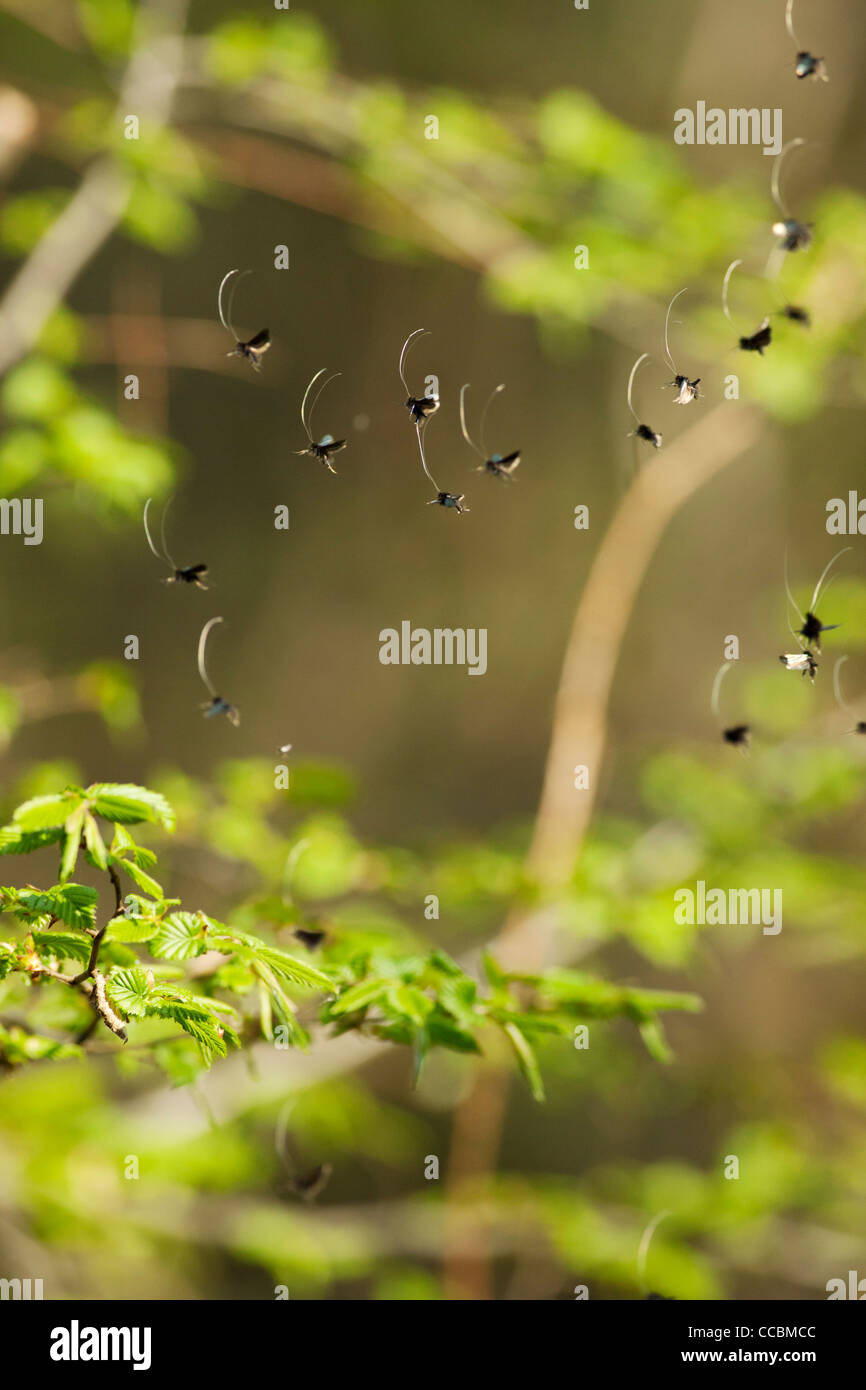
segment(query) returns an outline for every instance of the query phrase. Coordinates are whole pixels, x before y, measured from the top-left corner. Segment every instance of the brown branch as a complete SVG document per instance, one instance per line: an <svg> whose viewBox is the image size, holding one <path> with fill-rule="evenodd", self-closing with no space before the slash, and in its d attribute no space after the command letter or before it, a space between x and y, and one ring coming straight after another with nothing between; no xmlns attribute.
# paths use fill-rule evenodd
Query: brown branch
<svg viewBox="0 0 866 1390"><path fill-rule="evenodd" d="M555 899L571 878L592 815L607 738L607 716L610 693L625 632L651 559L667 524L695 491L758 442L762 418L755 408L725 403L716 406L640 472L622 499L597 552L575 614L558 687L542 792L525 869L541 890L542 908L512 910L491 952L510 970L530 970L544 965L557 918ZM449 1199L457 1201L467 1174L480 1175L495 1169L510 1074L506 1067L497 1064L478 1071L474 1087L455 1112L449 1166ZM445 1282L451 1297L481 1299L492 1296L487 1250L481 1240L473 1253L448 1249L445 1261ZM577 792L572 781L576 764L589 767L590 789Z"/></svg>
<svg viewBox="0 0 866 1390"><path fill-rule="evenodd" d="M112 155L101 156L90 165L74 195L35 247L9 285L0 304L0 375L4 374L34 345L52 313L63 300L84 267L112 234L126 209L132 186L130 172ZM136 43L123 80L115 119L119 129L126 114L135 114L153 130L167 125L176 86L182 69L183 39L174 31L182 29L186 13L186 0L149 0L138 9Z"/></svg>

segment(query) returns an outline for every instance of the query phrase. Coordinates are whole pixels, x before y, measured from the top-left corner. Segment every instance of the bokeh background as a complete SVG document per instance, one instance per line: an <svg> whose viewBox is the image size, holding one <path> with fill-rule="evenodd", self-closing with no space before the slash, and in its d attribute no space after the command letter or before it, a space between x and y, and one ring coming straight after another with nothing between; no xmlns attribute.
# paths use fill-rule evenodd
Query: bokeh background
<svg viewBox="0 0 866 1390"><path fill-rule="evenodd" d="M312 835L320 856L293 889L337 931L362 928L427 939L465 957L495 937L521 886L571 620L604 533L638 467L624 391L634 357L648 350L634 401L668 446L718 400L730 372L759 422L755 439L678 509L648 570L619 655L603 762L592 770L595 817L559 899L551 961L703 996L705 1012L671 1024L672 1061L661 1066L622 1023L594 1027L588 1053L557 1040L541 1051L550 1097L542 1108L513 1086L500 1121L485 1112L473 1062L435 1058L413 1092L410 1063L394 1049L355 1053L324 1038L309 1057L234 1059L195 1084L107 1059L15 1067L4 1083L0 1252L6 1265L45 1275L54 1297L269 1297L275 1281L302 1297L562 1297L587 1282L593 1297L638 1297L640 1232L664 1209L646 1278L675 1297L820 1298L827 1279L864 1267L863 800L866 749L848 732L866 713L866 595L861 540L827 536L826 502L859 486L862 446L866 226L861 70L866 16L855 4L801 2L794 19L805 44L828 58L829 84L796 83L782 3L591 5L329 3L277 12L262 4L0 3L0 251L4 283L13 282L95 162L108 160L126 182L120 215L19 350L1 296L0 492L45 498L44 544L2 537L0 635L4 800L101 778L157 785L179 806L179 834L164 846L174 891L225 918L257 894L283 891L286 854ZM816 224L815 244L768 279L771 162L758 147L676 147L673 112L696 105L783 107L785 137L810 141L784 170L794 213ZM777 664L788 636L783 556L801 605L834 549L849 543L824 619L839 622L814 689ZM784 890L785 930L677 928L672 892L695 881ZM380 666L378 633L407 617L416 627L486 627L488 672ZM436 373L444 403L425 434L432 473L471 506L466 517L431 509L396 370L401 342L417 326L431 330L409 357L410 382ZM507 383L488 420L491 445L524 453L514 487L477 473L459 430L456 396L465 381L475 413L497 382ZM173 497L169 544L181 563L209 562L209 593L165 588L140 526L144 499ZM315 1209L280 1192L279 1117L289 1099L296 1141L335 1170ZM259 376L232 358L216 316L216 285L232 266L250 268L234 300L238 328L270 327L273 345ZM298 409L308 379L323 365L342 373L318 403L315 426L350 440L333 477L304 457ZM723 273L735 256L730 307L743 334L789 299L809 307L811 331L777 319L766 359L737 357L719 304ZM664 306L681 286L673 353L704 379L707 400L683 412L661 391ZM240 728L201 720L194 648L202 621L224 615L209 652L213 679L243 711ZM138 94L175 84L168 119L124 141L130 54L151 51ZM756 726L751 756L721 746L709 694L731 632L743 656L722 687L723 719ZM464 1164L472 1118L496 1131L489 1165ZM291 741L292 791L272 793L276 746ZM844 652L847 713L833 699L831 661ZM123 1182L124 1154L142 1154L143 1181ZM441 920L424 921L425 894L440 894ZM140 637L140 661L121 660L128 633ZM721 1178L727 1154L740 1156L739 1181ZM429 1154L442 1160L438 1185L422 1176ZM126 374L139 375L140 400L123 399ZM289 532L272 527L278 503L291 509ZM589 247L590 269L574 269L575 245ZM572 524L579 503L591 509L588 532ZM439 117L439 141L424 140L427 115ZM273 269L282 243L292 267Z"/></svg>

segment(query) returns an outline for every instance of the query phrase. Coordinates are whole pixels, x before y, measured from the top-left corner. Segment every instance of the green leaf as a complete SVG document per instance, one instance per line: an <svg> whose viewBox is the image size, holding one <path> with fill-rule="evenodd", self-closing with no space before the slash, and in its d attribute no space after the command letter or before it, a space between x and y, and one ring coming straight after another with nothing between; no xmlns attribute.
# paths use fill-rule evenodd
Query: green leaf
<svg viewBox="0 0 866 1390"><path fill-rule="evenodd" d="M96 890L88 886L76 884L67 884L44 892L28 889L18 890L17 901L26 912L35 916L50 915L62 920L66 925L83 929L95 927L95 912L98 894Z"/></svg>
<svg viewBox="0 0 866 1390"><path fill-rule="evenodd" d="M535 1100L541 1102L545 1099L544 1088L534 1050L519 1028L514 1023L502 1023L501 1026L512 1046L516 1056L520 1070L526 1081Z"/></svg>
<svg viewBox="0 0 866 1390"><path fill-rule="evenodd" d="M87 813L84 817L83 828L86 847L96 867L105 870L108 866L107 850L96 822L91 814Z"/></svg>
<svg viewBox="0 0 866 1390"><path fill-rule="evenodd" d="M388 979L372 979L362 981L343 992L337 1000L328 1005L328 1015L334 1017L355 1012L365 1009L385 995L387 991L395 982Z"/></svg>
<svg viewBox="0 0 866 1390"><path fill-rule="evenodd" d="M85 814L85 807L82 803L68 817L65 824L65 840L62 853L59 877L62 882L68 879L75 867L79 850L83 823Z"/></svg>
<svg viewBox="0 0 866 1390"><path fill-rule="evenodd" d="M201 954L207 949L206 926L202 915L186 912L175 912L165 919L157 932L151 939L150 946L151 954L156 957L172 960L186 960Z"/></svg>
<svg viewBox="0 0 866 1390"><path fill-rule="evenodd" d="M59 841L63 838L64 832L62 826L43 831L35 832L22 832L14 824L0 828L0 855L13 855L30 853Z"/></svg>
<svg viewBox="0 0 866 1390"><path fill-rule="evenodd" d="M164 797L149 789L131 784L104 784L95 784L88 788L87 795L93 811L109 821L127 824L146 821L158 824L170 831L175 828L174 812Z"/></svg>
<svg viewBox="0 0 866 1390"><path fill-rule="evenodd" d="M151 918L129 918L122 915L112 919L107 928L104 939L106 943L115 942L124 943L148 942L159 931L159 923Z"/></svg>
<svg viewBox="0 0 866 1390"><path fill-rule="evenodd" d="M13 814L13 824L20 831L31 832L65 826L70 814L83 801L83 794L77 789L71 789L63 794L36 797L23 803Z"/></svg>
<svg viewBox="0 0 866 1390"><path fill-rule="evenodd" d="M87 965L91 956L92 940L85 936L51 929L47 930L33 929L32 937L36 951L41 959L71 959L83 965Z"/></svg>
<svg viewBox="0 0 866 1390"><path fill-rule="evenodd" d="M123 870L136 884L141 889L155 899L160 899L163 895L163 890L160 884L142 869L132 860L113 857L113 862L115 866Z"/></svg>
<svg viewBox="0 0 866 1390"><path fill-rule="evenodd" d="M106 995L119 1011L131 1017L143 1017L147 1009L151 991L146 972L141 967L113 970L106 980Z"/></svg>

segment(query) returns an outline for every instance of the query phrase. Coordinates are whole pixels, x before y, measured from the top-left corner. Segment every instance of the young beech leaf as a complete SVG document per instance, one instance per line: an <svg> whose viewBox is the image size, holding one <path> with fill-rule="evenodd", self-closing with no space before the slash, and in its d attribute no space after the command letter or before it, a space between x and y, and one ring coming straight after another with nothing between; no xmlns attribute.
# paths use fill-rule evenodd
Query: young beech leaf
<svg viewBox="0 0 866 1390"><path fill-rule="evenodd" d="M33 929L32 938L37 955L44 961L70 959L84 965L88 964L91 952L92 940L87 936L56 930L43 930Z"/></svg>
<svg viewBox="0 0 866 1390"><path fill-rule="evenodd" d="M128 875L138 887L155 899L161 899L163 895L163 890L160 884L140 867L132 859L118 858L112 854L112 863Z"/></svg>
<svg viewBox="0 0 866 1390"><path fill-rule="evenodd" d="M21 831L30 832L65 826L70 815L83 801L83 793L78 789L69 788L64 794L32 798L18 807L13 816L13 824Z"/></svg>
<svg viewBox="0 0 866 1390"><path fill-rule="evenodd" d="M150 941L150 952L154 957L172 960L186 960L204 953L207 948L205 920L198 914L183 912L175 912L166 918Z"/></svg>
<svg viewBox="0 0 866 1390"><path fill-rule="evenodd" d="M65 823L65 839L63 848L59 875L61 882L65 882L74 870L80 845L81 835L85 812L85 805L80 805L68 817Z"/></svg>
<svg viewBox="0 0 866 1390"><path fill-rule="evenodd" d="M519 1028L514 1023L502 1023L501 1026L513 1048L521 1071L535 1100L541 1102L545 1099L544 1088L534 1050Z"/></svg>
<svg viewBox="0 0 866 1390"><path fill-rule="evenodd" d="M50 915L56 917L67 925L84 929L91 928L95 925L95 912L98 894L95 889L80 884L66 884L45 892L28 889L19 890L17 894L17 904L25 913L34 916Z"/></svg>
<svg viewBox="0 0 866 1390"><path fill-rule="evenodd" d="M163 796L149 789L131 784L96 783L87 789L87 795L92 811L110 821L128 824L146 821L158 824L170 831L175 828L175 817L172 808Z"/></svg>
<svg viewBox="0 0 866 1390"><path fill-rule="evenodd" d="M89 812L84 815L83 828L86 848L95 866L103 870L107 869L108 863L107 851L95 819Z"/></svg>

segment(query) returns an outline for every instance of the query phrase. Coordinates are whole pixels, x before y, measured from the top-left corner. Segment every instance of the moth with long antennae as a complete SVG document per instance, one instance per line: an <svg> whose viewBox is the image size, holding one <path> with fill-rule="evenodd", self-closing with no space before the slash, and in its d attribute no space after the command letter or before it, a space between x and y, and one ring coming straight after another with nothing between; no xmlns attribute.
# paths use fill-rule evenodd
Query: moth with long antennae
<svg viewBox="0 0 866 1390"><path fill-rule="evenodd" d="M204 624L199 638L197 656L198 671L205 686L211 696L211 700L200 705L206 718L224 714L235 728L240 722L240 715L237 709L221 696L217 692L208 676L205 659L208 636L214 626L223 622L223 617L214 617Z"/></svg>
<svg viewBox="0 0 866 1390"><path fill-rule="evenodd" d="M821 650L821 637L823 632L837 629L840 624L824 625L816 615L816 610L821 598L829 586L824 587L824 582L833 564L845 553L852 548L848 546L837 552L826 565L815 586L806 614L802 613L795 601L791 592L787 570L787 553L785 559L785 586L788 599L802 625L796 633L790 623L792 634L801 639L800 645L805 649L814 648L819 654Z"/></svg>
<svg viewBox="0 0 866 1390"><path fill-rule="evenodd" d="M628 437L636 437L652 444L656 449L660 449L662 445L662 434L653 430L650 426L643 424L633 406L632 399L633 384L637 372L642 363L649 358L650 354L645 352L636 361L632 367L627 386L627 405L637 425L636 429L630 432Z"/></svg>
<svg viewBox="0 0 866 1390"><path fill-rule="evenodd" d="M669 335L670 316L673 305L680 296L686 292L686 286L671 298L666 314L664 338L665 348L665 360L674 374L674 380L668 384L677 388L678 393L673 404L687 404L699 397L698 386L701 378L689 380L688 376L679 373L670 352Z"/></svg>
<svg viewBox="0 0 866 1390"><path fill-rule="evenodd" d="M782 163L789 150L803 146L806 142L803 138L797 137L786 144L775 158L771 175L770 191L772 199L781 214L781 219L773 223L771 230L778 239L778 250L791 252L808 247L812 240L812 224L805 224L792 217L787 204L781 194L780 180Z"/></svg>
<svg viewBox="0 0 866 1390"><path fill-rule="evenodd" d="M205 591L209 586L202 581L208 570L208 566L204 563L186 567L178 567L167 548L165 529L167 513L172 499L166 501L161 520L160 533L162 553L155 546L148 523L148 511L153 499L148 497L144 506L143 519L144 530L149 548L155 556L169 567L171 573L163 582L167 584L188 583Z"/></svg>
<svg viewBox="0 0 866 1390"><path fill-rule="evenodd" d="M747 751L750 742L751 728L746 723L722 728L722 737L725 742L733 746L740 747L743 752ZM719 704L722 681L733 663L730 659L722 664L715 676L711 697L711 709L714 716L721 724Z"/></svg>
<svg viewBox="0 0 866 1390"><path fill-rule="evenodd" d="M807 329L811 326L811 317L808 311L801 306L787 303L778 311L778 315L798 324Z"/></svg>
<svg viewBox="0 0 866 1390"><path fill-rule="evenodd" d="M454 494L441 490L430 472L427 464L422 435L421 425L419 421L416 425L416 431L423 470L438 495L426 505L439 505L443 507L453 509L459 514L471 510L463 505L465 494Z"/></svg>
<svg viewBox="0 0 866 1390"><path fill-rule="evenodd" d="M833 683L834 693L838 706L847 714L851 714L851 707L841 694L840 670L842 666L848 659L847 654L838 658L834 665L833 674ZM854 728L848 731L851 734L866 735L866 720L858 720Z"/></svg>
<svg viewBox="0 0 866 1390"><path fill-rule="evenodd" d="M226 274L220 284L218 292L218 313L221 324L235 341L235 347L225 355L232 357L245 357L257 373L261 368L261 358L270 346L269 329L263 329L247 341L241 340L234 329L231 312L236 288L239 280L251 272L233 269ZM224 303L225 289L231 280L227 301ZM234 275L239 279L233 280Z"/></svg>
<svg viewBox="0 0 866 1390"><path fill-rule="evenodd" d="M404 364L410 344L419 336L426 336L430 331L422 328L413 331L405 341L401 351L398 367L398 373L402 384L407 395L406 406L415 425L422 424L439 409L440 402L438 396L424 396L417 398L412 395L405 378L404 371Z"/></svg>
<svg viewBox="0 0 866 1390"><path fill-rule="evenodd" d="M467 428L465 412L465 394L469 387L469 382L460 387L459 411L461 430L466 441L482 461L480 465L475 471L485 471L504 480L514 480L513 475L521 460L521 451L517 450L505 456L496 453L490 454L487 449L485 434L485 424L488 411L492 402L505 388L504 383L497 386L490 395L483 409L479 429L479 445L474 442Z"/></svg>
<svg viewBox="0 0 866 1390"><path fill-rule="evenodd" d="M817 80L828 81L825 62L824 58L814 56L807 50L802 49L793 27L792 16L794 0L787 0L785 21L787 30L797 50L795 66L795 75L798 79L813 78Z"/></svg>
<svg viewBox="0 0 866 1390"><path fill-rule="evenodd" d="M314 385L328 369L324 367L316 373L308 385L301 406L301 421L309 442L307 447L299 451L294 451L297 456L309 455L318 459L331 473L337 474L331 462L331 456L345 448L348 443L345 439L337 440L330 434L324 435L319 441L315 441L310 428L313 411L325 387L342 373L334 373L319 384L307 414L307 403Z"/></svg>
<svg viewBox="0 0 866 1390"><path fill-rule="evenodd" d="M765 317L757 331L749 336L740 336L738 343L740 350L757 352L759 355L763 355L764 348L770 345L772 334L769 317ZM734 269L742 264L742 259L736 259L729 265L724 278L722 292L722 306L724 314L733 327L735 326L730 311L728 303L728 295L730 280Z"/></svg>

